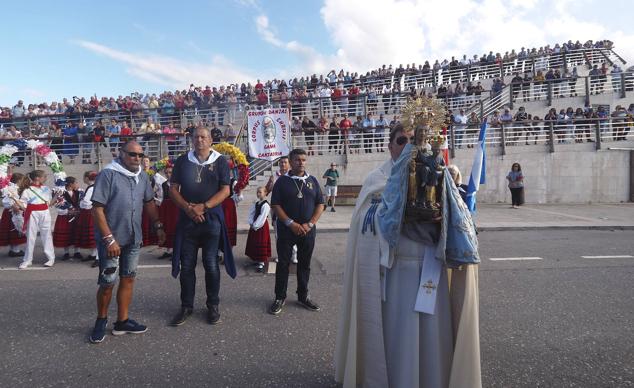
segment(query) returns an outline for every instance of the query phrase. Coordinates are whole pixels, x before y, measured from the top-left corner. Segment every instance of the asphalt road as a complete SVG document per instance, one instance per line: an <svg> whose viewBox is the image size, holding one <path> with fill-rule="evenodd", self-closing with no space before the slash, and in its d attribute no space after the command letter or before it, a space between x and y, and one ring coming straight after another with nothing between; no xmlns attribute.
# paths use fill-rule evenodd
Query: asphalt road
<svg viewBox="0 0 634 388"><path fill-rule="evenodd" d="M204 322L204 289L199 275L196 314L183 326L173 329L166 324L178 308L178 282L170 277L168 268L140 268L131 317L149 325L148 333L139 336L107 337L101 345L90 345L86 340L95 319L96 270L77 262L58 262L53 269L16 271L17 260L6 257L0 257L0 387L171 386L256 387L334 387L332 362L339 305L346 233L322 233L318 238L310 286L312 297L322 305L322 311L314 313L293 304L294 278L289 285L289 301L278 318L265 313L273 295L274 276L256 274L244 267L243 244L237 248L241 270L236 281L223 276L221 291L222 324L213 327ZM634 257L599 258L582 256L634 256L634 231L546 231L482 232L479 236L483 261L480 270L480 320L483 381L486 387L634 387ZM141 265L164 265L168 262L155 259L151 251L144 248ZM112 307L110 316L114 318L117 312Z"/></svg>

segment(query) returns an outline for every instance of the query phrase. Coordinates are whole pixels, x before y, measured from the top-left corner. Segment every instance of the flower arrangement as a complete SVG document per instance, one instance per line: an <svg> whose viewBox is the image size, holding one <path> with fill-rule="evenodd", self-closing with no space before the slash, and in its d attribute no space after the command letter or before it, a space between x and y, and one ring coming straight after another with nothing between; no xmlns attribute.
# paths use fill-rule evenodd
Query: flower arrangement
<svg viewBox="0 0 634 388"><path fill-rule="evenodd" d="M10 181L10 177L8 174L8 165L11 159L16 152L28 149L34 150L37 155L43 158L46 164L50 168L53 173L55 185L54 191L59 191L64 190L66 175L63 166L56 153L39 140L30 140L18 139L0 147L0 189L6 196Z"/></svg>
<svg viewBox="0 0 634 388"><path fill-rule="evenodd" d="M237 170L236 183L233 190L238 194L248 185L249 177L249 164L243 152L237 147L225 142L213 145L212 148L219 153L230 156L236 166Z"/></svg>
<svg viewBox="0 0 634 388"><path fill-rule="evenodd" d="M163 170L168 167L173 167L174 163L173 160L169 159L169 157L165 157L162 159L158 160L155 164L151 166L147 173L150 177L154 176L157 173Z"/></svg>

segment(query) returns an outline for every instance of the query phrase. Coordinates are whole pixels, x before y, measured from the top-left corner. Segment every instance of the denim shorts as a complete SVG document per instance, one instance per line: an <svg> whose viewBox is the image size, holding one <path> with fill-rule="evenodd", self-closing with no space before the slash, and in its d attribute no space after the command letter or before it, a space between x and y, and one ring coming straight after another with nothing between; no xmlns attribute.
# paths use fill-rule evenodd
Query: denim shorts
<svg viewBox="0 0 634 388"><path fill-rule="evenodd" d="M97 244L99 257L99 268L98 285L111 285L115 283L117 279L117 273L122 278L135 278L139 260L140 244L130 244L121 247L121 253L119 257L108 258L107 254L107 250L105 245L100 240Z"/></svg>

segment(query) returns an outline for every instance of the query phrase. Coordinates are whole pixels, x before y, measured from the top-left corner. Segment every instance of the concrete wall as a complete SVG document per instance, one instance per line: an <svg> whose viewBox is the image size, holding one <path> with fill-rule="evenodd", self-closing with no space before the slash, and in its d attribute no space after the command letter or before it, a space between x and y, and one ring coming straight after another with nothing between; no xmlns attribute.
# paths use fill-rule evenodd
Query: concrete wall
<svg viewBox="0 0 634 388"><path fill-rule="evenodd" d="M602 150L596 151L593 143L557 145L556 153L550 153L545 145L539 145L507 147L507 155L500 155L501 147L488 147L487 152L487 182L481 188L478 194L478 201L489 203L510 202L510 195L505 177L513 162L520 162L526 181L525 198L527 203L578 203L599 202L608 203L632 201L632 166L634 162L631 158L634 153L626 150L608 150L609 147L634 148L634 141L615 143L604 143ZM340 184L349 185L361 185L368 173L389 157L389 152L368 154L309 156L307 170L323 184L322 175L333 161L337 163L341 175ZM460 149L452 163L457 165L463 173L465 183L468 183L474 151L470 149ZM66 164L65 169L69 176L75 176L81 181L85 170L96 169L96 165ZM264 183L266 178L262 177L250 185L254 187ZM244 193L249 198L256 191L252 188ZM15 170L21 172L29 172L28 168L22 167ZM49 185L52 185L51 175L49 172ZM41 167L48 172L48 167Z"/></svg>
<svg viewBox="0 0 634 388"><path fill-rule="evenodd" d="M510 202L510 195L505 178L513 162L520 162L526 181L525 198L527 203L577 203L600 202L609 203L630 201L630 163L631 153L627 151L607 150L608 146L614 146L614 143L604 145L604 149L596 151L592 143L558 145L556 153L549 153L547 146L529 146L507 147L507 155L500 155L501 149L497 147L489 147L487 151L487 183L482 186L478 194L478 201L490 203ZM349 155L347 165L343 161L343 157L314 156L309 158L308 167L310 173L320 178L333 160L339 164L341 184L354 185L361 185L367 173L389 157L388 153L373 154ZM468 183L474 150L460 150L453 162L463 173L465 183ZM634 141L618 143L619 148L634 147Z"/></svg>

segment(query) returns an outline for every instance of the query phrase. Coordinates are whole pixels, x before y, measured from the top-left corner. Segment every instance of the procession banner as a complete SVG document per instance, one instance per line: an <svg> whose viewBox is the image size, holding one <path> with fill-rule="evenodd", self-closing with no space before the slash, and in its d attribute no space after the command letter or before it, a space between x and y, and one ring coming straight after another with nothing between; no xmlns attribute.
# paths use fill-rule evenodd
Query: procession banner
<svg viewBox="0 0 634 388"><path fill-rule="evenodd" d="M249 155L254 158L272 161L289 154L289 143L290 137L289 114L288 109L272 109L252 110L247 112L248 133Z"/></svg>

